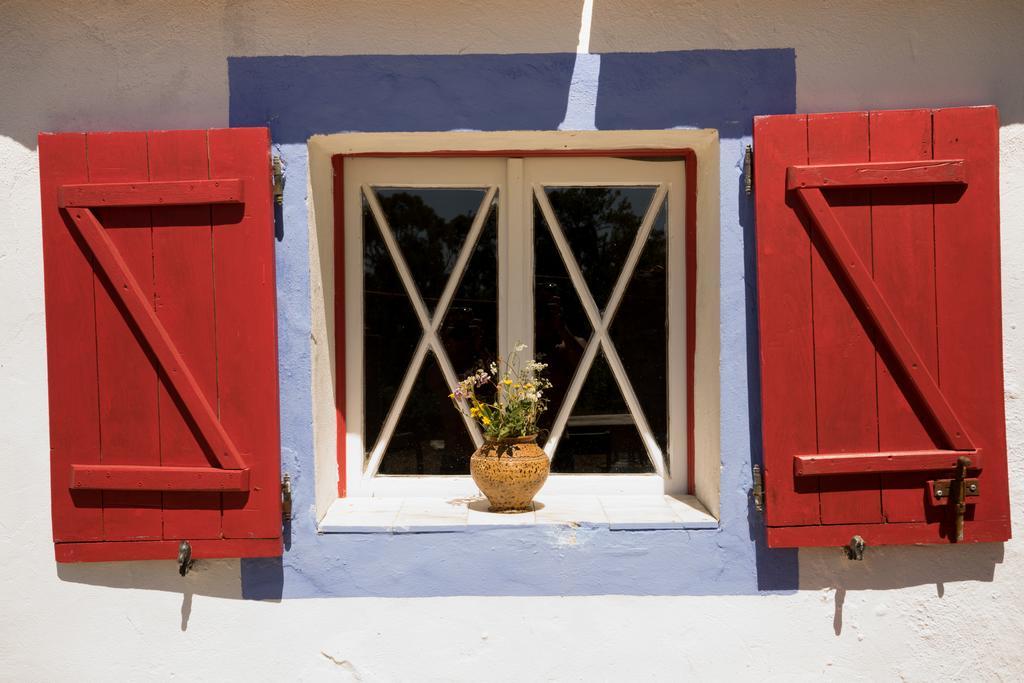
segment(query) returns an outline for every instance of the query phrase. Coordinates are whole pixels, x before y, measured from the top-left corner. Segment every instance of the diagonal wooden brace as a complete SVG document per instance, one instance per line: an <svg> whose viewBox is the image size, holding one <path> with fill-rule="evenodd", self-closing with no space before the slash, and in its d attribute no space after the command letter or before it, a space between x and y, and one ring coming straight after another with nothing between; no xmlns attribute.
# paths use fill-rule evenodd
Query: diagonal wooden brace
<svg viewBox="0 0 1024 683"><path fill-rule="evenodd" d="M105 280L112 297L119 302L129 324L138 330L142 345L148 349L166 380L170 392L176 396L194 421L200 436L221 468L233 470L244 469L246 465L204 394L180 353L111 239L89 208L66 208L79 235L93 257L98 274Z"/></svg>
<svg viewBox="0 0 1024 683"><path fill-rule="evenodd" d="M851 304L863 314L878 334L879 342L897 361L907 380L908 400L919 405L927 414L941 433L948 448L960 451L976 450L974 445L909 338L904 331L874 281L871 275L829 205L821 189L803 187L796 190L797 195L803 203L827 253L823 254L827 261L830 257L838 266L839 276L845 280L852 293Z"/></svg>

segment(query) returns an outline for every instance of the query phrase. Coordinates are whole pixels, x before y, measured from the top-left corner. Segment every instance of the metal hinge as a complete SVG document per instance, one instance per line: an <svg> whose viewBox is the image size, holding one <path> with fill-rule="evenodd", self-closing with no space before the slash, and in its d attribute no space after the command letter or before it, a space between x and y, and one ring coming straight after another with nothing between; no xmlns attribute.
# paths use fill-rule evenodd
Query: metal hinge
<svg viewBox="0 0 1024 683"><path fill-rule="evenodd" d="M752 169L753 159L752 145L746 145L745 149L743 162L744 184L744 190L746 195L749 196L752 194L753 186L753 173Z"/></svg>
<svg viewBox="0 0 1024 683"><path fill-rule="evenodd" d="M286 523L292 519L292 495L290 474L284 473L281 485L282 521Z"/></svg>
<svg viewBox="0 0 1024 683"><path fill-rule="evenodd" d="M282 205L283 201L284 181L284 175L282 161L280 155L273 155L272 160L273 190L273 195L275 200L278 205Z"/></svg>
<svg viewBox="0 0 1024 683"><path fill-rule="evenodd" d="M760 465L754 464L752 470L752 475L753 481L752 494L755 510L759 512L764 512L764 487L762 471Z"/></svg>

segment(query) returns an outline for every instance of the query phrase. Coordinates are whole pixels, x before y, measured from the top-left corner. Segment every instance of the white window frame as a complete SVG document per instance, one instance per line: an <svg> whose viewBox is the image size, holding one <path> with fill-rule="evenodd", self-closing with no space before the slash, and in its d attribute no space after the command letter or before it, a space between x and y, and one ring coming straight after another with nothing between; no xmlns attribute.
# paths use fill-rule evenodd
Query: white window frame
<svg viewBox="0 0 1024 683"><path fill-rule="evenodd" d="M362 334L346 335L347 453L367 453L363 462L351 457L346 462L350 496L416 496L429 478L430 489L446 496L476 495L479 491L469 475L379 475L378 470L428 351L433 353L449 386L459 381L437 334L495 197L498 205L498 261L499 353L506 358L516 342L533 340L534 303L533 250L533 200L537 200L593 331L544 448L552 458L573 407L599 349L603 350L651 461L654 473L633 475L551 473L544 492L554 489L571 494L586 494L606 489L608 478L624 479L614 483L614 490L626 493L682 492L686 491L685 240L685 167L682 159L669 162L592 157L356 158L345 161L346 330L363 330L363 205L369 207L423 332L375 443L365 442L365 389ZM664 205L667 215L668 308L667 377L677 378L666 387L669 414L668 467L608 331L653 225ZM434 312L427 309L375 193L376 188L468 188L484 190L484 197ZM545 188L584 186L654 187L654 193L604 312L597 306L546 195ZM474 446L480 447L483 437L474 420L463 418ZM522 360L530 360L530 348Z"/></svg>
<svg viewBox="0 0 1024 683"><path fill-rule="evenodd" d="M334 237L331 158L338 153L350 158L365 155L445 154L475 151L530 150L531 162L540 160L536 155L545 151L563 155L574 149L585 155L590 150L622 151L625 158L628 151L684 149L692 153L698 168L684 171L697 173L698 303L695 372L695 486L697 496L713 515L718 515L718 262L717 199L718 147L717 132L709 130L670 131L344 134L313 137L309 143L312 226L310 246L313 291L314 436L317 468L317 510L319 518L338 496L337 441L337 414L333 409L336 389L333 356L333 241ZM362 442L353 443L348 429L345 452L358 456L345 458L346 496L401 496L451 497L475 495L476 489L469 477L363 476ZM657 475L552 475L541 494L588 493L679 493L666 485L686 486L685 480L664 479ZM515 193L508 191L499 193L499 220L516 221L515 210L532 212L530 192ZM525 172L522 159L512 154L504 160L508 177ZM356 268L346 267L346 295L349 291L349 276L363 277L359 253ZM516 313L505 307L503 332L512 328ZM684 448L669 451L683 454L681 467L672 459L669 470L686 471ZM512 258L509 245L499 245L499 259ZM351 410L351 389L362 389L349 384L345 391L347 410ZM508 332L499 334L503 352L508 344ZM346 306L346 329L362 330L353 326ZM345 212L359 203L346 199ZM520 310L519 320L533 319ZM346 347L346 368L352 368ZM682 290L670 283L670 292ZM670 311L682 308L670 302ZM509 232L499 228L499 236ZM672 269L682 277L682 269ZM346 248L346 261L352 256Z"/></svg>

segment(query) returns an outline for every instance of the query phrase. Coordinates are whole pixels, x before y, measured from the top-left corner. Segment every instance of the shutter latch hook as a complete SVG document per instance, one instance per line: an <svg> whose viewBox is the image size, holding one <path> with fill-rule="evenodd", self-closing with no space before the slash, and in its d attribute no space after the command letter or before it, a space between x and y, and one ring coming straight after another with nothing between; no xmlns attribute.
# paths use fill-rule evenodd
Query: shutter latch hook
<svg viewBox="0 0 1024 683"><path fill-rule="evenodd" d="M192 556L192 548L188 540L183 540L180 542L177 559L180 575L185 576L191 568L193 563Z"/></svg>
<svg viewBox="0 0 1024 683"><path fill-rule="evenodd" d="M929 482L933 496L933 504L945 504L953 507L954 515L954 531L950 541L955 543L964 541L964 528L965 516L968 503L966 499L980 496L980 486L978 478L966 478L967 471L972 465L971 459L966 455L960 455L957 460L955 477L951 479L940 479Z"/></svg>
<svg viewBox="0 0 1024 683"><path fill-rule="evenodd" d="M969 484L966 480L967 469L971 463L970 458L962 455L957 458L956 478L952 481L955 488L955 496L954 500L955 510L955 542L962 542L964 539L964 520L966 509L966 497ZM975 492L977 487L975 481L974 488Z"/></svg>
<svg viewBox="0 0 1024 683"><path fill-rule="evenodd" d="M861 561L863 560L864 552L866 547L866 543L862 537L858 535L854 535L848 545L844 547L848 559L852 560Z"/></svg>

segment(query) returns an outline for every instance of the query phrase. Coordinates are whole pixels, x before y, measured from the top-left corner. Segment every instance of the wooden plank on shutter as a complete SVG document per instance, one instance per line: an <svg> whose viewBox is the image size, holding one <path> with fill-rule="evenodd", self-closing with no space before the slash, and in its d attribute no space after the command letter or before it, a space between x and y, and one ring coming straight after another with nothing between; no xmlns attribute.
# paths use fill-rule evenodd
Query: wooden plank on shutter
<svg viewBox="0 0 1024 683"><path fill-rule="evenodd" d="M273 275L274 256L272 199L268 173L270 166L268 130L260 128L243 129L213 129L209 131L210 177L242 178L246 185L246 202L242 205L212 206L214 250L214 286L217 317L217 367L221 421L229 432L238 436L240 450L257 462L275 462L279 456L276 327L276 294ZM280 533L280 472L265 467L254 471L249 493L224 493L223 533L226 538L249 538L273 536Z"/></svg>
<svg viewBox="0 0 1024 683"><path fill-rule="evenodd" d="M86 182L88 178L85 134L66 133L62 134L39 134L39 145L42 221L49 400L52 524L54 541L97 541L103 538L102 494L97 491L72 491L69 485L70 467L73 462L99 464L101 460L97 392L95 311L93 273L89 258L78 243L68 217L57 207L57 196L62 183Z"/></svg>
<svg viewBox="0 0 1024 683"><path fill-rule="evenodd" d="M216 342L213 279L213 246L210 205L191 206L153 207L153 260L156 313L188 366L202 396L212 405L217 403ZM187 131L154 131L149 134L150 171L154 182L182 178L209 178L207 135L205 130ZM218 538L221 534L221 494L216 493L167 492L163 496L165 538ZM185 417L187 409L162 382L159 395L161 452L164 465L212 467L211 460ZM240 192L232 192L231 196L240 196Z"/></svg>
<svg viewBox="0 0 1024 683"><path fill-rule="evenodd" d="M875 227L873 257L875 282L928 371L935 378L939 377L936 353L935 272L932 216L934 187L890 187L875 192L872 214ZM946 444L930 435L892 372L891 361L880 354L877 360L880 437L879 450L902 452L940 448ZM923 161L932 159L931 112L927 110L898 110L871 113L872 161L883 162L898 160ZM926 498L922 493L928 473L905 473L883 475L883 511L889 522L917 522L926 520Z"/></svg>
<svg viewBox="0 0 1024 683"><path fill-rule="evenodd" d="M58 562L98 562L114 560L160 560L173 559L178 555L179 541L135 541L130 542L78 543L65 543L56 545L55 555ZM191 543L193 558L234 558L277 557L281 556L281 542L279 538L261 539L201 539Z"/></svg>
<svg viewBox="0 0 1024 683"><path fill-rule="evenodd" d="M815 363L816 425L818 450L827 453L860 452L877 448L877 415L875 401L874 348L834 273L839 265L822 257L828 251L816 243L811 251L813 330ZM808 160L810 164L830 164L868 161L868 117L865 112L808 115ZM819 479L821 524L881 521L881 510L878 475L870 474L843 478L830 477ZM853 247L869 264L871 249L871 221L868 189L841 189L831 191L830 199L836 216L842 223ZM821 241L813 232L812 243Z"/></svg>
<svg viewBox="0 0 1024 683"><path fill-rule="evenodd" d="M767 532L770 548L781 548L827 546L842 546L849 542L853 535L861 535L869 549L881 545L948 544L949 540L946 528L938 523L910 523L830 525L795 527L770 527ZM964 543L996 542L1008 540L1008 522L971 520Z"/></svg>
<svg viewBox="0 0 1024 683"><path fill-rule="evenodd" d="M110 465L160 465L157 402L157 379L155 370L121 311L117 294L108 278L97 275L95 284L102 463ZM104 231L152 306L152 236L150 210L146 208L101 209L96 215L104 225ZM145 132L91 133L87 135L89 180L98 183L148 180L148 151ZM103 496L105 540L162 539L161 494L146 492L105 492Z"/></svg>
<svg viewBox="0 0 1024 683"><path fill-rule="evenodd" d="M974 519L1003 522L1009 539L1010 512L1003 395L999 212L998 112L993 106L936 110L933 119L934 155L964 157L968 171L967 184L962 193L950 188L937 188L934 209L938 346L938 364L942 389L950 397L987 459L981 480L987 491L969 509Z"/></svg>
<svg viewBox="0 0 1024 683"><path fill-rule="evenodd" d="M757 216L759 223L772 226L771 230L759 232L757 243L759 291L771 291L771 295L759 296L759 320L761 339L763 453L765 473L773 484L767 491L767 517L771 524L816 524L820 521L818 483L814 478L797 478L793 476L792 454L817 452L811 297L811 245L807 231L786 192L786 170L788 166L807 163L807 132L805 115L755 118L754 141L757 149L755 175Z"/></svg>

